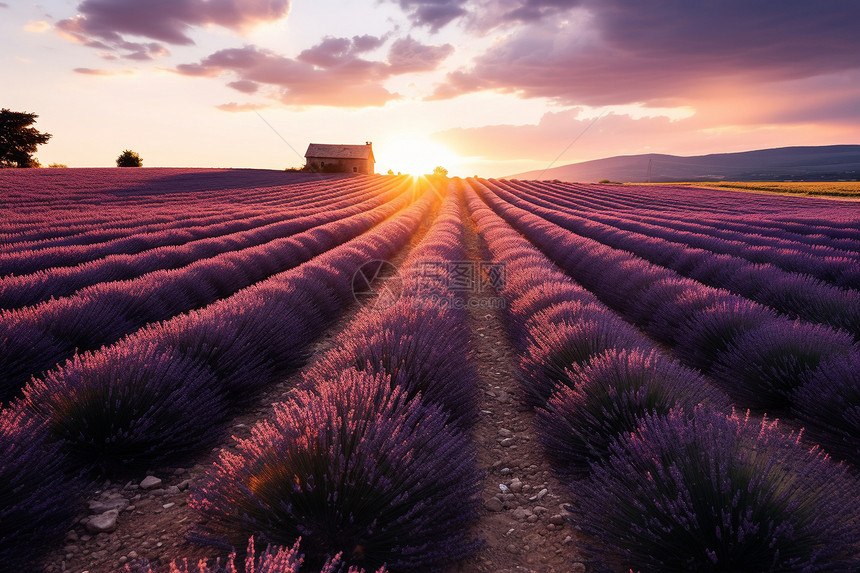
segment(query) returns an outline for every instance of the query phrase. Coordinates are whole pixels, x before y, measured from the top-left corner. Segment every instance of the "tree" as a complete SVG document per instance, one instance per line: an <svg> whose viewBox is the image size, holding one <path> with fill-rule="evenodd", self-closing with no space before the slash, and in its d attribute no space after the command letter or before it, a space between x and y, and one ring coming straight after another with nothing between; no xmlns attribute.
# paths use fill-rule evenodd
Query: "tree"
<svg viewBox="0 0 860 573"><path fill-rule="evenodd" d="M39 166L38 161L30 155L36 151L37 146L46 143L53 135L40 132L31 126L39 115L33 113L17 112L4 108L0 112L0 168L11 167L17 167L22 168Z"/></svg>
<svg viewBox="0 0 860 573"><path fill-rule="evenodd" d="M432 175L442 177L447 177L448 173L447 169L441 166L436 166L433 171Z"/></svg>
<svg viewBox="0 0 860 573"><path fill-rule="evenodd" d="M131 150L124 150L116 160L117 167L142 167L142 160L138 154L138 153Z"/></svg>

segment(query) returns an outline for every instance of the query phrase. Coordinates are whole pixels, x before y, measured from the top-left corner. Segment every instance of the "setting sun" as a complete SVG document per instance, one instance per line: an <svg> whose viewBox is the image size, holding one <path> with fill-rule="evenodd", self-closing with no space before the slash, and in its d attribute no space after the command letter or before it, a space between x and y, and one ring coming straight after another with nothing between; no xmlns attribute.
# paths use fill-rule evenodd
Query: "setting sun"
<svg viewBox="0 0 860 573"><path fill-rule="evenodd" d="M405 136L392 139L379 146L376 152L380 164L378 170L383 173L390 169L396 173L410 174L414 176L432 173L435 167L441 166L449 170L460 162L460 158L452 151L441 144L416 136Z"/></svg>

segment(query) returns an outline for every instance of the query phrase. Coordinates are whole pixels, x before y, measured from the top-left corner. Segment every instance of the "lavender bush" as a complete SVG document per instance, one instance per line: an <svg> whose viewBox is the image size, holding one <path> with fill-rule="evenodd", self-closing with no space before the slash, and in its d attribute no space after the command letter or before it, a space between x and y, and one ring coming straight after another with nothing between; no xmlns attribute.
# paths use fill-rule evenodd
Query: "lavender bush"
<svg viewBox="0 0 860 573"><path fill-rule="evenodd" d="M774 323L766 323L737 337L727 349L719 354L712 370L713 377L725 385L729 394L736 398L743 406L774 411L788 407L791 403L792 392L812 378L819 365L839 356L848 354L853 344L853 338L850 334L823 326L796 321L782 321Z"/></svg>
<svg viewBox="0 0 860 573"><path fill-rule="evenodd" d="M0 315L0 402L6 401L17 395L30 378L31 374L39 374L63 359L65 352L64 345L56 340L43 325L33 324L13 328L7 318ZM35 366L31 356L39 356L39 364Z"/></svg>
<svg viewBox="0 0 860 573"><path fill-rule="evenodd" d="M860 483L843 468L790 436L781 434L774 424L698 408L692 413L676 412L666 416L647 416L638 431L621 437L611 446L612 455L606 462L595 466L590 479L577 485L577 508L585 517L577 522L627 568L645 571L848 571L860 568L860 521Z"/></svg>
<svg viewBox="0 0 860 573"><path fill-rule="evenodd" d="M31 571L39 553L48 545L58 541L71 526L79 504L80 484L66 475L66 458L58 445L49 441L44 426L32 419L21 409L10 407L0 411L0 568L9 571Z"/></svg>
<svg viewBox="0 0 860 573"><path fill-rule="evenodd" d="M122 471L131 467L162 462L182 456L212 442L219 435L226 413L224 394L214 374L202 363L147 342L136 341L78 356L40 380L34 380L24 391L23 407L36 419L44 422L52 439L61 442L64 451L84 466L111 471Z"/></svg>
<svg viewBox="0 0 860 573"><path fill-rule="evenodd" d="M675 351L682 360L691 365L704 371L708 371L716 360L718 355L728 347L741 334L775 322L778 314L768 308L746 300L734 300L707 307L694 313L679 329Z"/></svg>
<svg viewBox="0 0 860 573"><path fill-rule="evenodd" d="M587 362L598 355L610 349L628 349L643 348L647 343L631 329L626 328L607 313L602 319L584 321L572 324L547 325L540 329L540 337L534 339L520 362L520 384L523 401L530 406L544 406L559 384L570 385L568 374L570 368Z"/></svg>
<svg viewBox="0 0 860 573"><path fill-rule="evenodd" d="M799 387L791 397L793 414L804 423L809 433L824 446L827 451L860 466L860 351L856 350L850 354L838 357L820 367L808 382Z"/></svg>
<svg viewBox="0 0 860 573"><path fill-rule="evenodd" d="M351 368L373 374L387 374L393 386L400 387L410 400L420 393L424 403L440 405L450 415L451 421L462 427L472 424L477 414L478 391L473 381L476 375L470 361L468 352L470 332L466 324L455 320L448 310L415 306L411 299L400 301L386 311L366 314L335 343L333 350L325 355L307 375L310 380L336 379L343 370Z"/></svg>
<svg viewBox="0 0 860 573"><path fill-rule="evenodd" d="M191 505L216 524L214 534L221 532L234 546L253 533L263 542L286 545L301 537L310 563L316 567L327 555L342 553L347 563L371 568L386 563L394 570L442 570L477 548L467 529L475 519L480 484L468 436L445 426L446 414L439 409L411 399L399 388L392 389L386 377L347 370L338 379L320 384L314 392L295 391L288 402L276 404L273 419L258 423L249 439L240 442L237 453L225 452L191 497Z"/></svg>
<svg viewBox="0 0 860 573"><path fill-rule="evenodd" d="M565 385L560 385L544 409L538 409L535 424L539 439L561 473L576 478L587 477L590 464L608 457L610 443L613 439L636 430L645 415L662 416L680 408L692 412L696 406L702 405L724 411L729 409L729 401L724 394L710 385L695 371L660 356L654 351L647 352L639 350L610 350L585 364L573 366Z"/></svg>

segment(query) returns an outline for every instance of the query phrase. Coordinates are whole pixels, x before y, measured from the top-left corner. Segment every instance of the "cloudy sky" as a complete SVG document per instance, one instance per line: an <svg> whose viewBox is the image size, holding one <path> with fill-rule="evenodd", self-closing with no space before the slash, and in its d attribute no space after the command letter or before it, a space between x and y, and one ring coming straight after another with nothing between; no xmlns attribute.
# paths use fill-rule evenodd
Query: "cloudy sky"
<svg viewBox="0 0 860 573"><path fill-rule="evenodd" d="M374 143L378 171L412 171L442 164L453 174L494 177L607 156L653 152L692 155L794 145L860 143L860 3L855 0L638 0L86 0L0 1L0 107L39 113L38 128L54 136L36 155L44 165L55 162L76 166L111 166L123 148L139 151L146 166L281 168L301 165L307 143Z"/></svg>

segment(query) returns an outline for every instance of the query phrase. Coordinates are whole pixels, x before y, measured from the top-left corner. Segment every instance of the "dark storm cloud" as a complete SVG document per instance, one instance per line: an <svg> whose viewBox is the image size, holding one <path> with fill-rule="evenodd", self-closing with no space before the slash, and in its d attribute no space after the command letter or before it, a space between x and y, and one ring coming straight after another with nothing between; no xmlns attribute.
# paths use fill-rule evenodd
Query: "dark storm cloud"
<svg viewBox="0 0 860 573"><path fill-rule="evenodd" d="M281 102L291 105L318 105L352 107L378 106L401 96L385 89L382 84L393 75L434 70L454 49L448 44L439 46L425 45L409 37L396 40L390 48L388 61L373 61L362 58L360 54L368 50L368 45L376 44L367 37L343 38L327 37L320 43L302 52L294 59L252 46L221 50L206 57L198 63L178 65L176 71L182 75L205 77L229 76L238 79L227 84L235 89L249 93L253 85L255 91L265 86L274 90L273 96Z"/></svg>
<svg viewBox="0 0 860 573"><path fill-rule="evenodd" d="M438 99L484 89L511 91L529 97L550 97L569 103L600 105L646 102L683 97L732 82L763 83L803 78L860 67L860 34L856 34L856 22L860 20L860 1L840 0L818 3L807 0L785 0L778 3L743 0L726 0L719 2L692 2L685 0L630 2L619 0L585 0L570 2L540 0L499 4L501 15L487 20L510 23L519 22L519 26L477 59L472 67L452 73L435 94Z"/></svg>
<svg viewBox="0 0 860 573"><path fill-rule="evenodd" d="M193 26L216 25L229 29L240 31L264 22L276 20L284 17L289 12L289 0L147 0L86 0L78 6L78 15L58 22L57 29L64 36L80 43L105 50L124 50L131 59L148 59L167 52L161 44L180 45L189 45L194 43L188 33ZM158 49L149 48L142 50L138 48L139 44L126 40L127 36L147 38L159 42Z"/></svg>

